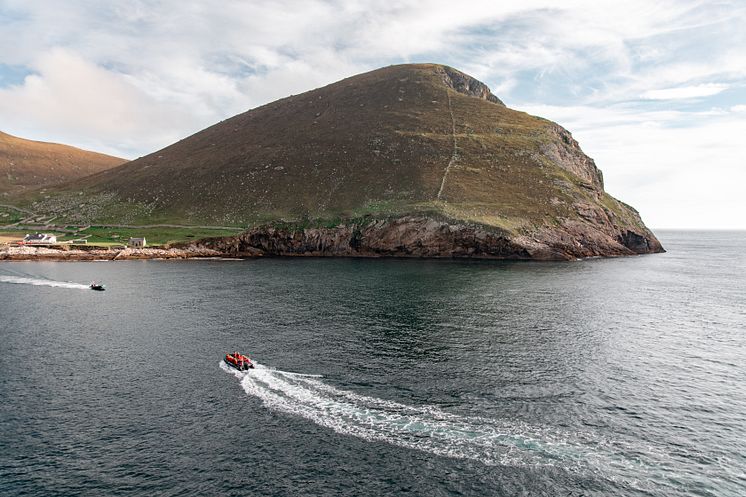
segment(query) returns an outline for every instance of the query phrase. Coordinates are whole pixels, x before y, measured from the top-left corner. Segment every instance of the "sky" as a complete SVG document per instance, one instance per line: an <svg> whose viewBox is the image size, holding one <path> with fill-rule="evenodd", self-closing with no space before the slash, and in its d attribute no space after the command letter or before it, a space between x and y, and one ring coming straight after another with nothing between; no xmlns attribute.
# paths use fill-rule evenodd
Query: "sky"
<svg viewBox="0 0 746 497"><path fill-rule="evenodd" d="M451 1L190 0L0 0L0 130L25 138L63 143L132 159L157 150L217 122L267 102L322 86L349 76L391 64L429 62L451 65L485 82L509 107L554 120L568 129L604 172L606 191L638 209L646 223L653 228L704 229L746 229L746 1L648 0L605 1L543 0L455 2Z"/></svg>

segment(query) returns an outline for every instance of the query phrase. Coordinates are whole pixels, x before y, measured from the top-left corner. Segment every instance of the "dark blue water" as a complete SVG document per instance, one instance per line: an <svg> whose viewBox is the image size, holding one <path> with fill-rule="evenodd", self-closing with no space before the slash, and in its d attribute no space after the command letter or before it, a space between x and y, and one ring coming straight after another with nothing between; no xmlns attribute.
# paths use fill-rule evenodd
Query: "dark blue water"
<svg viewBox="0 0 746 497"><path fill-rule="evenodd" d="M746 495L746 233L661 232L668 254L564 263L524 263L404 260L278 259L235 261L147 261L84 263L1 263L0 273L0 494L7 495L530 495ZM220 367L221 355L234 349L249 353L260 364L244 376ZM107 292L92 292L83 286L95 278L107 283Z"/></svg>

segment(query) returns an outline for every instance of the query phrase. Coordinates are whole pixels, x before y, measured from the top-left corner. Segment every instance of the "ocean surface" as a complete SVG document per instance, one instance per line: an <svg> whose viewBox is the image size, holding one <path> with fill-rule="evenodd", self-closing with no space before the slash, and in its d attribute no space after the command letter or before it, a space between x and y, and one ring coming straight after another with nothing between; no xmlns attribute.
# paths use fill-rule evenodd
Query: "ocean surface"
<svg viewBox="0 0 746 497"><path fill-rule="evenodd" d="M61 263L39 262L0 263L0 494L4 496L199 495L483 495L746 496L746 232L685 232L663 231L658 234L668 254L559 263L436 260L290 259ZM224 353L239 350L257 361L257 369L243 375L220 364ZM105 293L86 289L93 279L107 284Z"/></svg>

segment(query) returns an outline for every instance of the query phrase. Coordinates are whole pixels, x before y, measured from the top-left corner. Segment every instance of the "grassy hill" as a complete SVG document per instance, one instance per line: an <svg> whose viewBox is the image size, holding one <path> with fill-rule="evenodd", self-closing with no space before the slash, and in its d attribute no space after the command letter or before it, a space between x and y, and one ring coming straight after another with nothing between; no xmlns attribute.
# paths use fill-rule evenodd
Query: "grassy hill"
<svg viewBox="0 0 746 497"><path fill-rule="evenodd" d="M661 247L633 209L604 193L602 174L565 129L550 121L507 108L484 84L450 67L432 64L391 66L352 77L327 86L283 99L230 118L148 156L67 184L44 196L26 197L25 204L35 211L48 212L72 222L211 224L225 226L289 226L293 229L326 228L372 220L417 216L453 224L473 225L490 232L555 248L568 254L603 255L615 243L614 253L656 251Z"/></svg>
<svg viewBox="0 0 746 497"><path fill-rule="evenodd" d="M65 145L28 140L0 132L0 199L4 196L13 195L40 187L75 179L123 164L124 159L88 151Z"/></svg>

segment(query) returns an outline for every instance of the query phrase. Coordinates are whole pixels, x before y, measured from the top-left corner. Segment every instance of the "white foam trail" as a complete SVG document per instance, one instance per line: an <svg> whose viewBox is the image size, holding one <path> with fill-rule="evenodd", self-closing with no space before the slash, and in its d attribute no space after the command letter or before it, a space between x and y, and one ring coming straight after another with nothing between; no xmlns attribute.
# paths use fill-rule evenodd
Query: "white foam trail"
<svg viewBox="0 0 746 497"><path fill-rule="evenodd" d="M69 282L62 282L58 281L23 277L5 276L0 276L0 282L19 284L26 284L38 286L45 286L74 289L89 289L89 286L81 284Z"/></svg>
<svg viewBox="0 0 746 497"><path fill-rule="evenodd" d="M367 396L336 388L321 381L315 377L274 370L254 362L255 369L245 372L240 372L221 362L221 368L239 378L246 393L260 399L267 408L299 416L342 434L350 435L373 441L381 441L442 456L477 460L489 465L559 465L566 469L581 468L592 455L586 447L568 441L570 435L522 423L462 416L448 413L432 406L413 406Z"/></svg>
<svg viewBox="0 0 746 497"><path fill-rule="evenodd" d="M291 376L301 377L316 378L323 378L323 375L317 374L308 374L293 372L288 372L284 371L274 370L275 373Z"/></svg>

